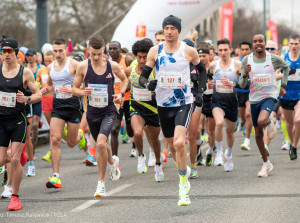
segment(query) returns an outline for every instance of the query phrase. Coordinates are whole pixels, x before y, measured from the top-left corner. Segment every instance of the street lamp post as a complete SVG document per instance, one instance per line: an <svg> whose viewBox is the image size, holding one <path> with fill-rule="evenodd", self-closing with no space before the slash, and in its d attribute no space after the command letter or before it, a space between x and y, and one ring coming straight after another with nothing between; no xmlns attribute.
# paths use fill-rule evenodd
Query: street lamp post
<svg viewBox="0 0 300 223"><path fill-rule="evenodd" d="M47 4L47 0L36 0L37 4L36 13L36 48L37 50L41 49L42 45L45 43L49 42L49 34L48 15Z"/></svg>

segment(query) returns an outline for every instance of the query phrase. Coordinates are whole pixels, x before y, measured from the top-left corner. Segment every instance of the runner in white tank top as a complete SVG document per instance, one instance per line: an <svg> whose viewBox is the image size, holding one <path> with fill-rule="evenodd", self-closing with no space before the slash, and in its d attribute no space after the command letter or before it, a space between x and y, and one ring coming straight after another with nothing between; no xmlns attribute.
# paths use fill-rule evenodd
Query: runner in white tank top
<svg viewBox="0 0 300 223"><path fill-rule="evenodd" d="M55 61L47 67L49 75L46 88L42 89L42 93L47 94L51 89L54 84L55 92L53 102L53 110L51 116L50 130L51 144L51 152L53 172L53 177L49 177L49 181L45 184L47 188L61 188L62 186L59 176L59 169L61 152L60 150L62 134L66 123L68 128L67 137L67 144L71 147L78 145L80 149L85 149L87 140L85 138L83 129L79 129L80 121L82 116L81 109L81 101L79 98L72 95L72 87L78 63L76 60L67 58L67 47L66 42L62 39L53 40L53 51L55 55Z"/></svg>
<svg viewBox="0 0 300 223"><path fill-rule="evenodd" d="M148 54L147 62L143 69L141 76L139 80L140 85L152 91L156 89L156 96L158 107L158 112L163 133L169 143L171 152L173 157L176 161L179 173L180 182L179 187L179 197L178 206L190 205L190 201L188 193L191 185L187 179L187 155L185 143L185 138L190 119L193 109L193 98L190 87L190 72L189 63L192 62L199 71L203 71L206 67L200 61L197 51L193 48L179 41L179 34L181 30L181 19L171 15L164 19L162 27L163 27L166 41L159 45L151 48ZM196 97L196 106L202 106L202 96L206 82L206 74L199 76L199 91ZM149 81L148 79L155 66L155 80Z"/></svg>
<svg viewBox="0 0 300 223"><path fill-rule="evenodd" d="M268 129L272 129L272 123L269 119L270 114L276 101L277 96L275 88L276 82L276 75L275 70L282 68L284 76L282 81L283 85L280 90L281 95L284 95L287 81L289 67L287 63L282 60L279 56L266 52L265 49L266 41L264 35L260 34L256 34L253 38L253 48L256 51L243 59L241 77L239 82L241 87L244 89L247 83L248 75L251 82L250 85L250 94L251 114L256 136L256 142L262 156L264 162L261 170L258 174L258 177L266 177L273 167L267 156L267 152L264 146L263 135L263 129L268 126Z"/></svg>
<svg viewBox="0 0 300 223"><path fill-rule="evenodd" d="M217 149L217 153L214 162L214 166L221 166L224 164L224 170L228 172L233 170L232 154L232 150L235 138L234 130L238 115L238 108L237 95L235 86L238 82L239 74L241 70L241 62L230 58L231 49L231 45L229 39L222 39L217 41L217 49L220 59L220 60L211 62L209 69L213 75L214 85L215 83L214 90L212 100L212 110L213 116L215 120L216 125L215 132L215 144ZM225 163L223 161L223 150L222 146L223 134L223 127L226 123L227 144L227 148L225 152Z"/></svg>

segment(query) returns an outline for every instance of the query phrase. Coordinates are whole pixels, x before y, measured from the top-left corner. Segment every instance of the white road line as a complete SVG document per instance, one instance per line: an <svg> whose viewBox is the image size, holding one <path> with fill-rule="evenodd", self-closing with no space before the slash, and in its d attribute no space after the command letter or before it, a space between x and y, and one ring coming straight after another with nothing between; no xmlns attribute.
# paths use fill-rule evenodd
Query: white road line
<svg viewBox="0 0 300 223"><path fill-rule="evenodd" d="M84 210L101 201L101 200L97 199L99 200L90 200L79 206L71 210L70 212L76 212ZM107 192L106 196L112 196L112 195L121 191L133 185L131 184L125 184L112 190L108 192Z"/></svg>

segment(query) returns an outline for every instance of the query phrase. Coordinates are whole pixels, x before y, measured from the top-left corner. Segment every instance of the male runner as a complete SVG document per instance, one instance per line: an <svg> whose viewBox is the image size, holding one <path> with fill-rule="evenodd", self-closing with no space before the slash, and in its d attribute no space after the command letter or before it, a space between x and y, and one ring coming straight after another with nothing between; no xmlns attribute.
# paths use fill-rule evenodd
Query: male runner
<svg viewBox="0 0 300 223"><path fill-rule="evenodd" d="M92 37L89 41L89 45L88 49L90 54L90 59L89 59L79 63L73 87L73 94L79 97L88 96L89 100L87 108L87 114L86 116L91 133L96 143L97 155L97 160L99 171L99 177L96 191L93 197L102 197L106 196L105 177L107 162L109 163L111 171L110 176L113 181L117 181L119 178L121 173L117 167L119 159L115 155L112 157L107 144L107 140L115 120L117 111L114 103L121 104L128 84L128 80L125 75L116 62L106 60L103 56L105 45L104 41L102 37ZM114 73L120 80L120 90L118 94L114 94L114 77ZM84 89L80 89L81 83L84 83Z"/></svg>
<svg viewBox="0 0 300 223"><path fill-rule="evenodd" d="M54 86L49 93L45 95L43 95L42 102L42 110L49 125L50 125L51 115L53 108L53 104ZM38 70L36 79L37 83L40 83L42 88L45 88L47 84L47 80L49 76L47 67L43 68ZM54 55L53 51L49 51L44 54L44 61L46 66L49 66L54 60ZM49 148L49 150L46 155L41 158L44 160L50 162L51 160L51 151ZM50 146L51 148L51 136L50 138Z"/></svg>
<svg viewBox="0 0 300 223"><path fill-rule="evenodd" d="M193 97L190 86L190 68L189 63L192 62L200 73L205 69L204 65L200 61L197 51L193 48L188 46L183 42L179 42L179 34L181 30L181 19L175 16L171 15L164 19L162 26L166 40L157 46L152 47L149 52L147 58L147 62L143 69L139 82L141 86L145 87L150 91L156 90L156 97L162 130L169 143L172 155L177 164L180 179L179 188L179 198L178 205L183 206L191 204L188 193L190 188L190 184L187 178L187 153L185 143L185 138L193 109ZM206 75L199 75L199 91L196 97L196 105L202 107L202 94L204 90L206 81ZM148 79L155 66L155 79L149 82Z"/></svg>
<svg viewBox="0 0 300 223"><path fill-rule="evenodd" d="M241 62L230 58L230 55L232 50L230 42L228 39L222 39L217 41L217 49L220 59L216 61L211 62L209 69L211 74L213 74L213 80L215 84L214 89L212 100L212 111L214 119L216 124L215 131L216 146L217 152L214 162L215 166L223 166L223 150L222 146L223 132L223 127L226 121L227 148L225 152L225 159L224 170L228 172L233 170L232 154L232 150L235 138L234 131L235 126L238 116L238 105L236 89L236 85L238 81L239 74L241 70Z"/></svg>
<svg viewBox="0 0 300 223"><path fill-rule="evenodd" d="M249 151L250 149L250 137L252 126L251 112L250 109L249 94L250 90L248 89L244 89L238 88L237 91L238 102L238 106L239 114L241 118L241 124L245 138L243 144L241 145L241 149ZM247 55L251 53L252 48L252 44L246 41L239 43L240 55L237 59L242 62L243 58Z"/></svg>
<svg viewBox="0 0 300 223"><path fill-rule="evenodd" d="M49 177L49 181L45 184L47 188L61 188L62 184L59 175L59 168L61 156L61 141L65 123L67 123L67 146L73 147L78 144L80 149L84 149L86 146L86 141L83 130L78 128L79 126L82 114L82 103L80 98L72 95L72 87L78 62L73 59L67 57L67 46L64 39L57 39L53 41L53 51L55 55L55 61L47 67L49 75L47 82L47 87L42 89L43 96L44 95L48 94L54 85L53 111L51 115L50 130L50 136L52 141L51 149L51 153L53 173L53 177Z"/></svg>
<svg viewBox="0 0 300 223"><path fill-rule="evenodd" d="M26 132L27 122L24 112L25 108L25 103L35 103L41 100L41 93L34 79L32 72L27 68L25 68L17 63L18 43L15 39L8 38L2 42L3 64L0 65L0 145L0 166L1 166L10 161L11 163L11 170L13 189L11 197L11 201L7 209L11 211L22 209L22 205L19 199L19 189L23 173L23 170L20 161L21 153L24 145ZM24 96L24 93L27 86L33 94L29 97ZM11 161L7 155L7 149L11 141Z"/></svg>
<svg viewBox="0 0 300 223"><path fill-rule="evenodd" d="M300 95L300 55L299 57L300 49L300 36L296 35L291 35L289 38L289 42L290 52L285 55L284 59L289 65L290 69L294 70L293 74L289 76L286 84L283 79L281 87L282 93L280 96L280 101L286 121L286 126L288 133L290 141L290 148L289 152L290 160L297 159L297 145L299 140L300 134L300 101L299 103Z"/></svg>
<svg viewBox="0 0 300 223"><path fill-rule="evenodd" d="M118 138L120 130L122 118L124 113L125 118L126 126L127 133L129 137L133 137L133 131L131 127L130 120L130 104L129 106L130 98L130 90L125 93L123 108L121 108L118 114L111 132L111 143L112 155L118 155L118 149L119 143ZM124 70L130 65L133 60L130 56L122 54L121 46L119 42L116 41L112 41L109 45L109 49L108 49L111 61L114 61L118 63L122 71L126 71ZM115 92L117 95L120 91L120 82L119 78L115 76ZM133 148L131 152L131 156L136 156L136 152L135 145L133 142Z"/></svg>
<svg viewBox="0 0 300 223"><path fill-rule="evenodd" d="M166 41L165 40L165 38L163 30L160 30L156 32L155 35L155 40L157 46L160 42Z"/></svg>
<svg viewBox="0 0 300 223"><path fill-rule="evenodd" d="M162 170L162 166L160 160L160 142L158 137L160 132L160 125L159 118L157 110L157 106L154 92L150 92L144 88L139 85L139 79L146 62L148 53L151 47L153 47L153 43L144 39L139 41L135 42L132 48L132 51L135 56L137 60L138 64L132 67L128 67L125 71L126 75L130 77L131 89L130 111L131 119L131 126L132 126L135 138L135 142L138 152L138 162L137 169L139 173L143 173L147 172L146 160L146 156L143 152L143 132L144 126L147 126L146 134L148 135L149 144L154 151L155 157L155 179L159 182L163 181L164 175ZM149 78L149 81L154 80L153 72Z"/></svg>
<svg viewBox="0 0 300 223"><path fill-rule="evenodd" d="M34 152L37 145L38 139L38 128L42 110L41 106L41 102L40 101L32 105L33 115L32 119L31 128L32 137L31 135L32 141L31 139L33 147L29 146L28 145L27 151L29 160L28 165L28 171L26 175L26 176L30 177L31 176L35 176L35 168L33 159L34 155ZM27 66L32 72L34 76L34 77L36 81L37 71L45 66L37 64L37 60L36 51L33 49L28 49L27 53L26 54L26 58L28 62Z"/></svg>
<svg viewBox="0 0 300 223"><path fill-rule="evenodd" d="M264 35L260 34L256 34L253 38L253 47L255 52L245 57L244 58L242 64L242 71L239 83L241 88L245 88L248 82L248 76L250 80L250 91L249 98L251 106L251 112L252 120L255 131L256 142L262 156L263 164L261 171L258 173L258 177L267 177L269 172L272 171L273 167L272 163L268 160L267 151L264 146L263 135L263 128L273 124L269 118L277 97L275 85L276 85L276 69L283 68L283 78L280 93L283 94L286 86L288 74L288 64L283 61L279 56L266 52L265 49L266 40Z"/></svg>
<svg viewBox="0 0 300 223"><path fill-rule="evenodd" d="M206 160L205 165L207 166L211 166L212 164L212 157L213 149L215 145L215 123L212 112L211 103L213 92L214 82L213 84L212 76L209 72L207 76L208 85L206 90L204 91L203 96L203 104L201 112L206 118L207 119L206 124L206 128L208 136L208 148L206 152ZM210 65L209 56L209 45L207 43L199 45L198 50L199 57L200 59L205 65L206 70L208 71Z"/></svg>

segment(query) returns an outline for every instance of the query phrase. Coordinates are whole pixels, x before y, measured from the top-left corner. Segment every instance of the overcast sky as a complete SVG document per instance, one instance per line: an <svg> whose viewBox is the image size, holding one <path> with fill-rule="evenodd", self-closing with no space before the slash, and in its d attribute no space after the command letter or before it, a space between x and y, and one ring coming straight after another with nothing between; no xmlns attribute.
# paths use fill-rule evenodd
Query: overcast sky
<svg viewBox="0 0 300 223"><path fill-rule="evenodd" d="M284 23L291 28L292 24L291 25L292 18L292 11L294 14L294 25L295 31L299 33L300 25L300 18L299 14L300 6L300 1L298 0L266 0L267 4L269 1L270 5L270 14L271 20L275 21L275 23ZM263 11L263 0L234 0L234 5L238 7L248 7L259 11Z"/></svg>

